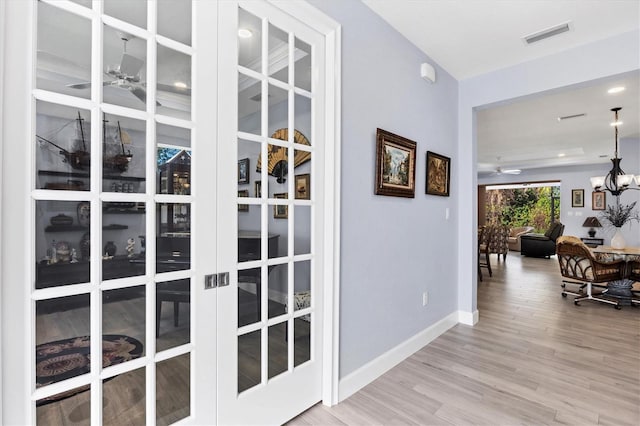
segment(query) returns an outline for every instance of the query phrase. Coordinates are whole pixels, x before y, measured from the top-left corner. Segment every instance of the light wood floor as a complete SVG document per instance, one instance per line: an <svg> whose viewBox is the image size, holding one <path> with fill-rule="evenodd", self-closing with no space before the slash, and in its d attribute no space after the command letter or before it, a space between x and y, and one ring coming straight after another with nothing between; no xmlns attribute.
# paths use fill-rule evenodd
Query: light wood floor
<svg viewBox="0 0 640 426"><path fill-rule="evenodd" d="M401 425L408 424L431 425L517 425L565 424L574 425L640 425L640 307L624 307L620 312L608 305L586 301L575 307L571 297L561 298L559 267L556 258L540 259L521 257L512 251L504 263L492 255L493 278L486 277L478 287L479 323L474 327L457 325L406 360L343 402L331 408L319 404L291 421L290 425Z"/></svg>

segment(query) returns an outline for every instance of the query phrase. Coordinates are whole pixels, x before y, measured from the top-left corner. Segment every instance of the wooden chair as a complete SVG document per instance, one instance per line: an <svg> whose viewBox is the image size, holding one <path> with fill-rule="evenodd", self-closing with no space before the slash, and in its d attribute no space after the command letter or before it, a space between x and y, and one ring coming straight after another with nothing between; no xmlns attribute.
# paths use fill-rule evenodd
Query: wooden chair
<svg viewBox="0 0 640 426"><path fill-rule="evenodd" d="M625 262L621 260L606 262L596 260L590 250L579 238L571 236L564 236L557 239L556 252L559 263L561 274L565 279L562 284L563 290L561 296L565 297L569 294L576 295L574 302L577 306L581 300L593 300L614 305L615 309L620 309L619 302L603 297L606 293L593 294L592 287L598 284L604 284L610 281L622 279L624 275ZM580 285L579 291L569 291L565 288L567 284ZM582 291L586 286L586 294Z"/></svg>
<svg viewBox="0 0 640 426"><path fill-rule="evenodd" d="M640 255L638 257L630 261L628 265L629 269L629 278L635 282L632 288L632 298L631 302L636 304L640 304Z"/></svg>
<svg viewBox="0 0 640 426"><path fill-rule="evenodd" d="M484 267L488 269L489 275L491 278L492 272L490 262L488 247L486 243L486 235L492 231L487 229L488 227L484 226L478 228L478 271L479 280L483 282L483 278L481 268ZM484 262L480 259L484 255Z"/></svg>

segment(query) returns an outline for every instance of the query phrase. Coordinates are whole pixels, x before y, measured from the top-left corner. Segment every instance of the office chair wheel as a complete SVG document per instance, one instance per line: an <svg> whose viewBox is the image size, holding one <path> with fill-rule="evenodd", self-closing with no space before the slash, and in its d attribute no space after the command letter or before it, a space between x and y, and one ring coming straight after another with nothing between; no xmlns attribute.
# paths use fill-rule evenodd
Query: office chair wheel
<svg viewBox="0 0 640 426"><path fill-rule="evenodd" d="M621 310L623 308L619 305L617 304L613 306L615 307L614 308L617 310Z"/></svg>
<svg viewBox="0 0 640 426"><path fill-rule="evenodd" d="M567 297L567 293L563 292L561 294L563 298L566 298Z"/></svg>
<svg viewBox="0 0 640 426"><path fill-rule="evenodd" d="M574 303L576 306L580 306L580 305L579 301L574 301Z"/></svg>

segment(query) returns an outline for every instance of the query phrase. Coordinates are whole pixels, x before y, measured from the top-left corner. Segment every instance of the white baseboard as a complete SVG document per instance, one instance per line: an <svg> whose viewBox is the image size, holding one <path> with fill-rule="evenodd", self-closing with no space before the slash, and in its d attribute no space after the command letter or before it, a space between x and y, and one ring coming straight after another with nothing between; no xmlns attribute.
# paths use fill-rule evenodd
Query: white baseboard
<svg viewBox="0 0 640 426"><path fill-rule="evenodd" d="M467 325L474 326L472 325L478 324L477 323L479 319L479 312L480 311L476 310L472 312L460 311L458 311L458 322L462 324Z"/></svg>
<svg viewBox="0 0 640 426"><path fill-rule="evenodd" d="M422 348L455 325L460 321L461 313L456 311L392 349L366 364L357 370L351 373L339 381L338 390L338 402L342 401L355 393Z"/></svg>

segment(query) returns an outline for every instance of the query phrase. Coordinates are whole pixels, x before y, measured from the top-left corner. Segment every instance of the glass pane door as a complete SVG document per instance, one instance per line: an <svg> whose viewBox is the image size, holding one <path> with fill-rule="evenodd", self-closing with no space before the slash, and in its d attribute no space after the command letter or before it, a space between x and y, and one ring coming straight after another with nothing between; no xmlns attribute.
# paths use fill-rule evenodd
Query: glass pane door
<svg viewBox="0 0 640 426"><path fill-rule="evenodd" d="M32 289L34 332L32 338L33 400L36 424L122 424L124 417L127 424L169 424L192 416L193 308L195 270L192 263L193 191L197 190L192 164L199 151L194 143L191 93L193 53L191 25L192 5L186 1L106 0L102 2L35 2L37 34L34 105L32 219Z"/></svg>
<svg viewBox="0 0 640 426"><path fill-rule="evenodd" d="M224 182L233 188L234 202L218 207L229 215L234 226L227 235L236 239L237 247L225 260L232 271L232 287L219 293L219 358L227 368L219 372L219 422L262 423L278 423L287 420L289 412L300 411L320 400L320 353L321 259L319 255L318 203L322 195L322 155L317 148L323 144L320 128L323 86L321 72L323 57L322 39L316 33L274 7L260 2L229 3L222 10L228 25L221 24L221 37L228 37L234 48L226 59L238 64L234 71L220 71L228 89L222 96L236 97L230 116L220 119L223 148L238 170ZM229 81L237 82L233 91ZM254 407L272 407L258 410Z"/></svg>

